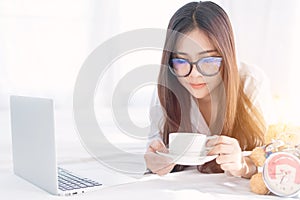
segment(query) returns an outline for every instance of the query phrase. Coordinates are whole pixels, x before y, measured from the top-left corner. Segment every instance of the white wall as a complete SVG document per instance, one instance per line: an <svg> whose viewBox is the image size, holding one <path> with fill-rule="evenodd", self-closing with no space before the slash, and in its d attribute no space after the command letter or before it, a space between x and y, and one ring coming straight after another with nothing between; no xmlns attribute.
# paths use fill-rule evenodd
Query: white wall
<svg viewBox="0 0 300 200"><path fill-rule="evenodd" d="M250 1L222 1L225 3L235 31L236 40L239 58L241 60L254 64L263 69L270 80L271 89L273 97L274 105L273 109L278 120L285 122L295 123L299 124L300 120L298 116L300 110L298 103L300 100L300 96L297 91L300 84L300 80L297 75L300 73L297 49L300 45L300 15L299 11L300 7L300 1L294 0L281 1L279 0L254 0Z"/></svg>
<svg viewBox="0 0 300 200"><path fill-rule="evenodd" d="M93 50L104 41L117 34L137 28L166 28L170 18L177 9L189 1L166 1L154 0L150 1L138 0L115 1L95 0L54 0L50 1L42 0L1 0L0 6L0 107L8 107L8 94L18 94L53 97L59 107L70 107L72 102L72 93L77 74L84 61ZM288 0L283 2L278 0L262 0L240 1L219 0L214 2L219 3L228 13L231 19L235 33L239 59L256 65L264 69L271 82L272 91L278 105L276 109L280 110L282 118L291 118L288 113L298 114L299 110L296 105L300 98L296 93L297 87L300 82L299 77L297 48L300 43L298 36L300 31L299 24L300 15L297 11L300 7L300 2L296 0ZM152 63L160 63L160 54L156 52L138 52L139 56L128 55L120 59L119 63L124 64L114 68L113 73L108 76L107 80L114 80L112 84L104 81L104 88L110 91L126 71L126 63L136 66L147 64L150 57ZM140 97L136 96L134 104L146 105ZM140 96L149 95L149 88L143 92L139 92Z"/></svg>
<svg viewBox="0 0 300 200"><path fill-rule="evenodd" d="M0 73L1 105L7 106L8 100L8 94L14 94L40 96L55 98L57 107L67 107L71 105L73 88L79 69L90 52L109 37L116 32L115 27L118 27L117 20L119 19L118 12L118 1L115 1L116 6L112 3L104 1L84 0L58 0L50 1L28 0L18 0L12 1L6 0L0 2L0 42L1 62ZM110 7L114 7L116 12L112 13Z"/></svg>

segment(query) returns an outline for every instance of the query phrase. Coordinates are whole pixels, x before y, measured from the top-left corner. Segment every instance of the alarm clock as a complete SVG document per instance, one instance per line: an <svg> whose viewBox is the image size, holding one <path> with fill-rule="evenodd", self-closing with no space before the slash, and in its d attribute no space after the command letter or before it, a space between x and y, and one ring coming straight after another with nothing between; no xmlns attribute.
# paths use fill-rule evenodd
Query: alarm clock
<svg viewBox="0 0 300 200"><path fill-rule="evenodd" d="M266 185L269 190L276 195L286 197L292 197L298 195L300 192L300 158L291 153L282 151L283 152L277 152L273 153L267 158L263 167L263 178Z"/></svg>

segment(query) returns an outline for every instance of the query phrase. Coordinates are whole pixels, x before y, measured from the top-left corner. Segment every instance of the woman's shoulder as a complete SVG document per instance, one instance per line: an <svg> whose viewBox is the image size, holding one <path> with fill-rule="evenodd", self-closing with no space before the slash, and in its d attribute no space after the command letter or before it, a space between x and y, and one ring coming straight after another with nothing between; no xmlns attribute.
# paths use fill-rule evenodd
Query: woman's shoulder
<svg viewBox="0 0 300 200"><path fill-rule="evenodd" d="M269 89L270 82L265 73L262 69L254 65L251 65L244 62L240 62L239 65L239 74L242 81L244 85L244 91L248 96L251 99L253 99L253 95L255 95L259 90L264 89Z"/></svg>
<svg viewBox="0 0 300 200"><path fill-rule="evenodd" d="M270 84L270 80L262 69L254 65L251 65L244 62L241 62L239 66L239 74L241 79L244 83L244 92L255 106L262 111L263 114L268 123L271 120L272 116L272 107L271 109L272 102L272 98Z"/></svg>
<svg viewBox="0 0 300 200"><path fill-rule="evenodd" d="M260 68L254 65L251 65L244 62L240 62L239 67L239 73L242 83L243 81L244 91L245 93L250 99L253 103L256 103L257 97L263 95L260 93L269 93L270 89L270 82L264 71Z"/></svg>
<svg viewBox="0 0 300 200"><path fill-rule="evenodd" d="M239 74L242 80L246 82L247 81L255 82L257 83L261 83L267 80L267 78L263 70L257 66L249 64L244 62L240 62L239 65Z"/></svg>

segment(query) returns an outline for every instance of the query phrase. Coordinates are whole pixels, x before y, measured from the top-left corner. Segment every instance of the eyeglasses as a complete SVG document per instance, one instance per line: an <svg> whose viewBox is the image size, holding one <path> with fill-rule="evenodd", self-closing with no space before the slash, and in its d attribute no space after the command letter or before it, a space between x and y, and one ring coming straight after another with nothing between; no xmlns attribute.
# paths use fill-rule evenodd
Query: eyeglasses
<svg viewBox="0 0 300 200"><path fill-rule="evenodd" d="M198 71L204 76L212 76L216 75L219 71L221 65L222 57L204 57L195 62L190 62L189 60L181 58L171 58L169 62L169 68L170 70L175 76L180 77L185 77L189 76L192 70L194 64L195 64Z"/></svg>

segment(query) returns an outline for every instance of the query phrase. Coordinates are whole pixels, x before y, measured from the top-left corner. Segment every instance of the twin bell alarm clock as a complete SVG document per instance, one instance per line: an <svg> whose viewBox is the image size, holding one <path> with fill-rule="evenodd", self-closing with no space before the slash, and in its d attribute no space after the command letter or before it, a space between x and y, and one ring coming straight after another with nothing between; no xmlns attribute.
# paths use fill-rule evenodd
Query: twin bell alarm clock
<svg viewBox="0 0 300 200"><path fill-rule="evenodd" d="M284 146L283 142L277 141L266 147L265 151L268 154L264 164L262 173L264 181L267 187L273 194L284 197L292 197L300 195L300 145L296 146Z"/></svg>

